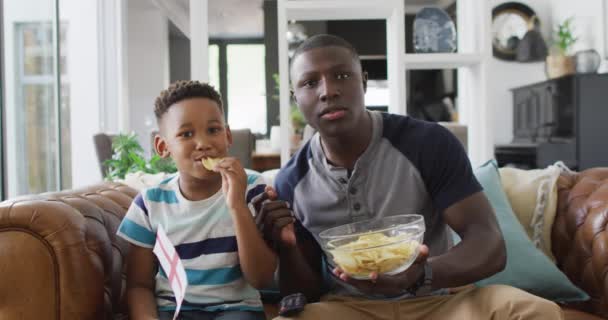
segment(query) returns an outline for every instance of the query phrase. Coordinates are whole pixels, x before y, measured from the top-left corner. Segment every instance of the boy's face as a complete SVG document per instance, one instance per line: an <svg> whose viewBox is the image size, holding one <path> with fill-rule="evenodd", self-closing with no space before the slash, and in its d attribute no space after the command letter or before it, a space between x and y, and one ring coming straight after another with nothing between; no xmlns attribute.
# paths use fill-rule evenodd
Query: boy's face
<svg viewBox="0 0 608 320"><path fill-rule="evenodd" d="M364 96L366 87L366 75L362 73L361 66L348 49L337 46L330 46L311 49L300 54L292 63L291 76L293 87L293 96L307 121L311 126L319 131L322 136L341 136L348 135L357 130L361 120L365 114Z"/></svg>
<svg viewBox="0 0 608 320"><path fill-rule="evenodd" d="M160 136L155 137L155 145L157 153L163 157L170 156L174 161L181 175L186 175L194 178L203 179L217 174L204 168L201 161L205 157L218 158L227 156L228 149L232 142L232 137L229 129L225 124L223 114L215 101L205 98L189 98L173 104L162 117L160 123Z"/></svg>

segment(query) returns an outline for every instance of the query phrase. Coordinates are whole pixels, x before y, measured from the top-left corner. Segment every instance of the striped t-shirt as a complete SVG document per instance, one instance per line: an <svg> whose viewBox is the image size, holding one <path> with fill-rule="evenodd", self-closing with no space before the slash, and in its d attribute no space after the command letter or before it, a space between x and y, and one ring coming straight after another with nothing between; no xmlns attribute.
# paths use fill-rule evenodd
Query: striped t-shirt
<svg viewBox="0 0 608 320"><path fill-rule="evenodd" d="M136 245L147 248L154 248L157 226L162 225L183 263L188 279L188 287L181 310L227 311L239 310L246 311L263 311L259 292L247 283L242 273L239 262L236 238L232 219L221 189L211 197L198 201L191 201L184 198L180 191L178 183L178 174L161 182L158 186L144 190L135 198L118 229L118 235ZM175 310L175 300L165 272L160 267L156 277L155 295L159 311L168 311ZM248 172L247 201L265 190L261 175Z"/></svg>

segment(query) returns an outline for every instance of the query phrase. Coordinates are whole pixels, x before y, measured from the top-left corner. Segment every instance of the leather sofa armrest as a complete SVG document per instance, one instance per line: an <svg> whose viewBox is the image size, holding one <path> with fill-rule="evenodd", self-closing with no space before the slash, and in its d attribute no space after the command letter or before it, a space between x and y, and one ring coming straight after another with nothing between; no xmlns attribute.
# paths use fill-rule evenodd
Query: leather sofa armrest
<svg viewBox="0 0 608 320"><path fill-rule="evenodd" d="M608 275L605 271L608 267L608 232L606 228L608 224L608 168L595 168L578 173L563 173L558 180L558 206L552 232L552 249L558 266L568 277L571 281L589 294L592 300L576 306L581 309L608 318Z"/></svg>
<svg viewBox="0 0 608 320"><path fill-rule="evenodd" d="M35 197L26 199L3 202L0 206L0 272L4 279L0 283L0 301L7 304L0 307L0 319L104 319L104 266L96 251L105 245L103 242L95 241L87 231L87 219L71 206L61 201Z"/></svg>

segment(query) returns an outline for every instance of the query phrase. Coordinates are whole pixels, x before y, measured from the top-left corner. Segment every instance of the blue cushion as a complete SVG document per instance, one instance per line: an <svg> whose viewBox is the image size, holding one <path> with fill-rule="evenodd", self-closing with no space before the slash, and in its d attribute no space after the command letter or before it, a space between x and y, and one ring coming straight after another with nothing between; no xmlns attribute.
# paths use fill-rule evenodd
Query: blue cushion
<svg viewBox="0 0 608 320"><path fill-rule="evenodd" d="M558 269L548 257L534 246L514 214L507 197L503 190L496 162L491 160L475 170L475 175L482 186L494 210L506 244L507 258L507 263L504 270L490 277L476 283L480 286L499 284L510 285L547 299L559 302L567 302L588 300L590 296L570 282L568 278Z"/></svg>

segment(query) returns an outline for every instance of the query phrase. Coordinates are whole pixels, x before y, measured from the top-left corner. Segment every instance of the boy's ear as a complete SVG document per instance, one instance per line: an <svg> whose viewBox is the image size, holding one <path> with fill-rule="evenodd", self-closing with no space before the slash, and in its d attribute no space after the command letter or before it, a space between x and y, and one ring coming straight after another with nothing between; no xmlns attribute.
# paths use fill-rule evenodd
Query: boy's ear
<svg viewBox="0 0 608 320"><path fill-rule="evenodd" d="M298 103L297 98L296 99L295 93L293 89L290 89L290 96L294 101L295 103L296 101L296 105Z"/></svg>
<svg viewBox="0 0 608 320"><path fill-rule="evenodd" d="M226 135L228 142L228 147L231 147L233 143L233 139L231 131L229 126L227 125L225 125L226 131Z"/></svg>
<svg viewBox="0 0 608 320"><path fill-rule="evenodd" d="M168 149L167 143L160 134L156 134L154 138L154 144L155 150L158 155L163 158L166 158L171 155Z"/></svg>

